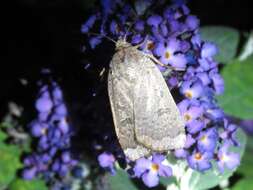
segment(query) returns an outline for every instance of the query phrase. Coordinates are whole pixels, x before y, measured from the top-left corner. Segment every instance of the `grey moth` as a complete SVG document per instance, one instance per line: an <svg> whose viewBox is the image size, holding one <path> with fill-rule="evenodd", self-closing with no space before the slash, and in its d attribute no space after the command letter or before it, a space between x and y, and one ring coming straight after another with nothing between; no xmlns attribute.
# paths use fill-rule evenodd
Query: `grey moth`
<svg viewBox="0 0 253 190"><path fill-rule="evenodd" d="M162 75L152 59L143 52L139 50L135 47L123 40L118 40L116 44L116 51L110 63L110 67L108 77L108 91L116 134L122 149L127 158L134 161L144 156L148 156L154 152L167 152L172 149L176 149L183 148L185 143L186 138L184 126L185 125L174 100Z"/></svg>

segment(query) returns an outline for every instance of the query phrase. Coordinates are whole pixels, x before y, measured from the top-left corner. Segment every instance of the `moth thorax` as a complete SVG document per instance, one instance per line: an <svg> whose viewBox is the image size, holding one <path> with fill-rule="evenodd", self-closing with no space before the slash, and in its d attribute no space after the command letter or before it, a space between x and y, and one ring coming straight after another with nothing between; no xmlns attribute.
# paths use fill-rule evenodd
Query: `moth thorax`
<svg viewBox="0 0 253 190"><path fill-rule="evenodd" d="M122 39L119 39L116 44L116 50L118 50L132 46L131 45L131 44Z"/></svg>

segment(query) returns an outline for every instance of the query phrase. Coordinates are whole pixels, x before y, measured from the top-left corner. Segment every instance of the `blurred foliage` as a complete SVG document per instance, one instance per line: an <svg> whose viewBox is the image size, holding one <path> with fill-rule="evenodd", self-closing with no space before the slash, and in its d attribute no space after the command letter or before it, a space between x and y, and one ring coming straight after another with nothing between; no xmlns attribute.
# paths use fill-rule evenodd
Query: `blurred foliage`
<svg viewBox="0 0 253 190"><path fill-rule="evenodd" d="M222 95L217 97L219 105L224 109L225 113L229 114L229 115L243 119L253 119L253 77L252 73L253 69L253 56L247 58L247 59L243 61L235 60L231 61L228 65L224 67L222 71L222 75L225 81L225 93Z"/></svg>
<svg viewBox="0 0 253 190"><path fill-rule="evenodd" d="M108 177L109 182L111 190L138 190L138 189L131 180L132 179L129 179L128 175L124 170L120 169L118 169L116 174Z"/></svg>
<svg viewBox="0 0 253 190"><path fill-rule="evenodd" d="M46 190L48 189L44 183L43 181L39 180L26 181L21 179L17 179L13 181L12 181L8 188L10 189L8 190Z"/></svg>
<svg viewBox="0 0 253 190"><path fill-rule="evenodd" d="M204 26L206 27L201 27L200 31L202 39L205 41L211 42L215 43L218 48L218 53L215 57L218 62L225 63L229 63L236 55L239 43L239 36L240 38L239 32L235 29L229 27L221 26Z"/></svg>
<svg viewBox="0 0 253 190"><path fill-rule="evenodd" d="M19 159L20 157L20 151L18 148L18 147L4 143L5 138L6 140L6 136L1 130L0 133L0 156L1 154L0 163L0 189L7 186L15 177L16 172L22 165Z"/></svg>
<svg viewBox="0 0 253 190"><path fill-rule="evenodd" d="M22 149L20 149L20 147L14 144L9 144L7 141L8 135L3 131L4 129L14 127L7 123L3 123L5 124L0 124L0 190L6 190L4 189L13 190L45 190L47 189L43 181L38 180L26 181L23 180L19 178L18 173L19 169L23 168L22 167L21 158L21 154L25 151Z"/></svg>
<svg viewBox="0 0 253 190"><path fill-rule="evenodd" d="M253 179L252 181L253 175L253 161L252 157L253 153L253 137L249 137L247 143L247 147L245 153L241 162L241 164L236 173L242 177L232 186L231 190L249 190L253 189Z"/></svg>

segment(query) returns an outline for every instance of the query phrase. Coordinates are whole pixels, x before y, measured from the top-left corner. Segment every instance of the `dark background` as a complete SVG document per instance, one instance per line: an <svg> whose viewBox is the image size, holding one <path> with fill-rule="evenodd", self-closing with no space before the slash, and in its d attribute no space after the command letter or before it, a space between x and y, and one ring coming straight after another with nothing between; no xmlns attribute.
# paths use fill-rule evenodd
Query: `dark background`
<svg viewBox="0 0 253 190"><path fill-rule="evenodd" d="M35 93L35 83L40 77L40 69L43 67L48 67L52 69L57 76L61 78L66 88L71 88L77 96L85 96L85 89L90 88L89 92L92 93L92 89L94 84L92 76L88 76L84 68L82 48L83 44L83 38L80 32L80 27L87 17L89 7L88 0L25 0L11 0L6 4L1 6L3 10L3 21L1 24L1 31L3 31L1 43L4 56L1 60L0 79L0 118L6 111L6 102L11 99L22 103L31 101ZM199 17L202 25L222 25L231 26L243 31L250 31L253 27L253 12L253 7L248 0L191 0L188 4L191 9L191 12ZM28 80L28 86L22 86L18 79L23 78Z"/></svg>

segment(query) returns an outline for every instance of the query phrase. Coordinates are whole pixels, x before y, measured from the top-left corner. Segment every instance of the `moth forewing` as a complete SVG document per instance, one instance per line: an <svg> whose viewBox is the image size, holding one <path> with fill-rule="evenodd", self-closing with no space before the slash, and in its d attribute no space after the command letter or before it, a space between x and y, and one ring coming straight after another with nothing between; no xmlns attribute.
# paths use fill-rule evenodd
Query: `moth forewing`
<svg viewBox="0 0 253 190"><path fill-rule="evenodd" d="M173 98L160 72L151 59L135 47L132 46L125 41L119 40L116 45L117 52L114 55L110 63L110 69L108 77L108 90L111 106L115 129L120 144L127 157L132 161L144 156L148 156L153 151L165 152L169 150L183 147L185 142L185 137L184 124Z"/></svg>

